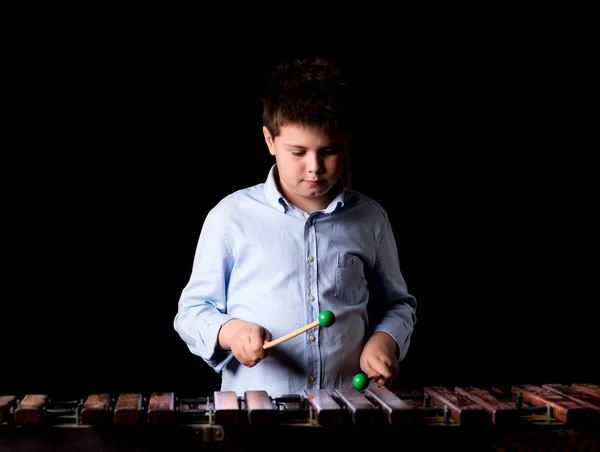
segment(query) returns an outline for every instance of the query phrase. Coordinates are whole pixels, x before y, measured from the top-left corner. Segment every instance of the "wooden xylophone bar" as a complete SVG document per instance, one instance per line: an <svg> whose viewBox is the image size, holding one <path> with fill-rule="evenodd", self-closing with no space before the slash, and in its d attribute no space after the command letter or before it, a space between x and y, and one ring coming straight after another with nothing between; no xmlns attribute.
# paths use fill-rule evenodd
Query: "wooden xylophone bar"
<svg viewBox="0 0 600 452"><path fill-rule="evenodd" d="M315 390L273 398L265 390L246 391L243 397L227 391L215 391L212 396L188 398L176 397L174 392L155 392L146 397L139 393L93 394L77 400L57 400L45 394L28 394L21 398L13 395L0 396L0 431L31 426L97 427L158 425L202 429L202 441L222 441L242 431L276 426L290 428L313 427L326 432L363 427L392 435L413 430L423 433L448 430L484 433L496 443L517 444L521 437L544 435L545 441L574 441L583 438L593 447L585 450L598 450L600 442L600 385L593 383L574 383L569 385L559 384L515 384L506 389L465 386L425 386L422 391L397 392L384 388Z"/></svg>

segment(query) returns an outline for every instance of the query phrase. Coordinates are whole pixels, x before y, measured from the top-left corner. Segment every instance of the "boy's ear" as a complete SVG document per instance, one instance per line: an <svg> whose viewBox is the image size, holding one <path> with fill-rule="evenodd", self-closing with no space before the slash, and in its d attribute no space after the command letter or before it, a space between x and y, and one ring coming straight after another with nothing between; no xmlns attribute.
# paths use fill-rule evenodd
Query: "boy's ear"
<svg viewBox="0 0 600 452"><path fill-rule="evenodd" d="M266 126L263 126L262 131L263 129L263 134L270 153L271 155L275 155L274 143L273 138L271 134Z"/></svg>

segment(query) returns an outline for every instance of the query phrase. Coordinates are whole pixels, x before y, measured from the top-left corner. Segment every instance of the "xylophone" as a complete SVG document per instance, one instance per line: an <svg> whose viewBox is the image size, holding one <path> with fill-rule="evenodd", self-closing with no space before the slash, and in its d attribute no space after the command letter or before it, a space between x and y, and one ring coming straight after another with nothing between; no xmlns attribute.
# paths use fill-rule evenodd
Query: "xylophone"
<svg viewBox="0 0 600 452"><path fill-rule="evenodd" d="M71 400L58 399L46 394L6 395L0 397L0 450L27 450L22 444L31 444L31 437L40 438L54 450L81 450L82 444L99 443L93 450L106 450L119 444L118 450L124 450L122 443L127 443L135 450L146 450L131 438L144 436L147 450L159 450L161 444L169 450L197 448L199 442L205 450L252 449L268 440L291 444L299 438L311 448L332 441L339 446L355 447L367 440L397 445L419 445L420 450L460 449L465 450L600 450L600 385L593 383L566 384L516 384L508 387L426 386L421 390L395 391L380 387L362 389L308 390L303 394L292 394L276 398L261 390L247 391L242 397L231 391L216 391L208 397L181 397L172 392L101 394L93 394ZM87 432L88 438L81 440L82 432Z"/></svg>

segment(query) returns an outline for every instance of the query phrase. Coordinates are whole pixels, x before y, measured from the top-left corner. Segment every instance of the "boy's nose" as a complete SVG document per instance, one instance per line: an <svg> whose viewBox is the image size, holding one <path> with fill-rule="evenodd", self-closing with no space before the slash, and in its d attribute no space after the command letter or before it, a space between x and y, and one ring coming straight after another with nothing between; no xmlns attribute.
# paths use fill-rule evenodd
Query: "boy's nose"
<svg viewBox="0 0 600 452"><path fill-rule="evenodd" d="M307 165L309 172L314 173L319 172L319 171L322 167L322 163L321 158L317 155L315 156L311 156L308 161Z"/></svg>

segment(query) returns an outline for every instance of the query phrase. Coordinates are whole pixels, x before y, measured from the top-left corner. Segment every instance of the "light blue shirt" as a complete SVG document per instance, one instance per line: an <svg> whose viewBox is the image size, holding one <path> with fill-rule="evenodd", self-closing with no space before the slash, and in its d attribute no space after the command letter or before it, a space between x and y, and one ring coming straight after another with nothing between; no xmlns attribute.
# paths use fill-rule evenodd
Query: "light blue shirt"
<svg viewBox="0 0 600 452"><path fill-rule="evenodd" d="M356 191L346 188L323 210L309 214L289 204L279 192L275 182L277 170L274 164L265 182L233 193L224 198L208 213L200 234L189 281L182 291L173 326L192 352L222 375L221 391L234 391L242 397L245 390L265 390L272 398L287 394L303 394L304 389L352 388L353 377L360 371L359 359L365 341L374 330L388 332L398 344L398 360L402 362L407 352L416 318L416 299L408 293L400 267L396 244L387 214L380 205ZM318 326L273 347L268 357L250 369L240 364L230 351L215 351L221 325L234 318L259 324L270 331L274 339L292 332L316 320L322 310L331 310L335 316L335 323L328 327ZM378 291L385 303L375 318L368 317L369 288Z"/></svg>

